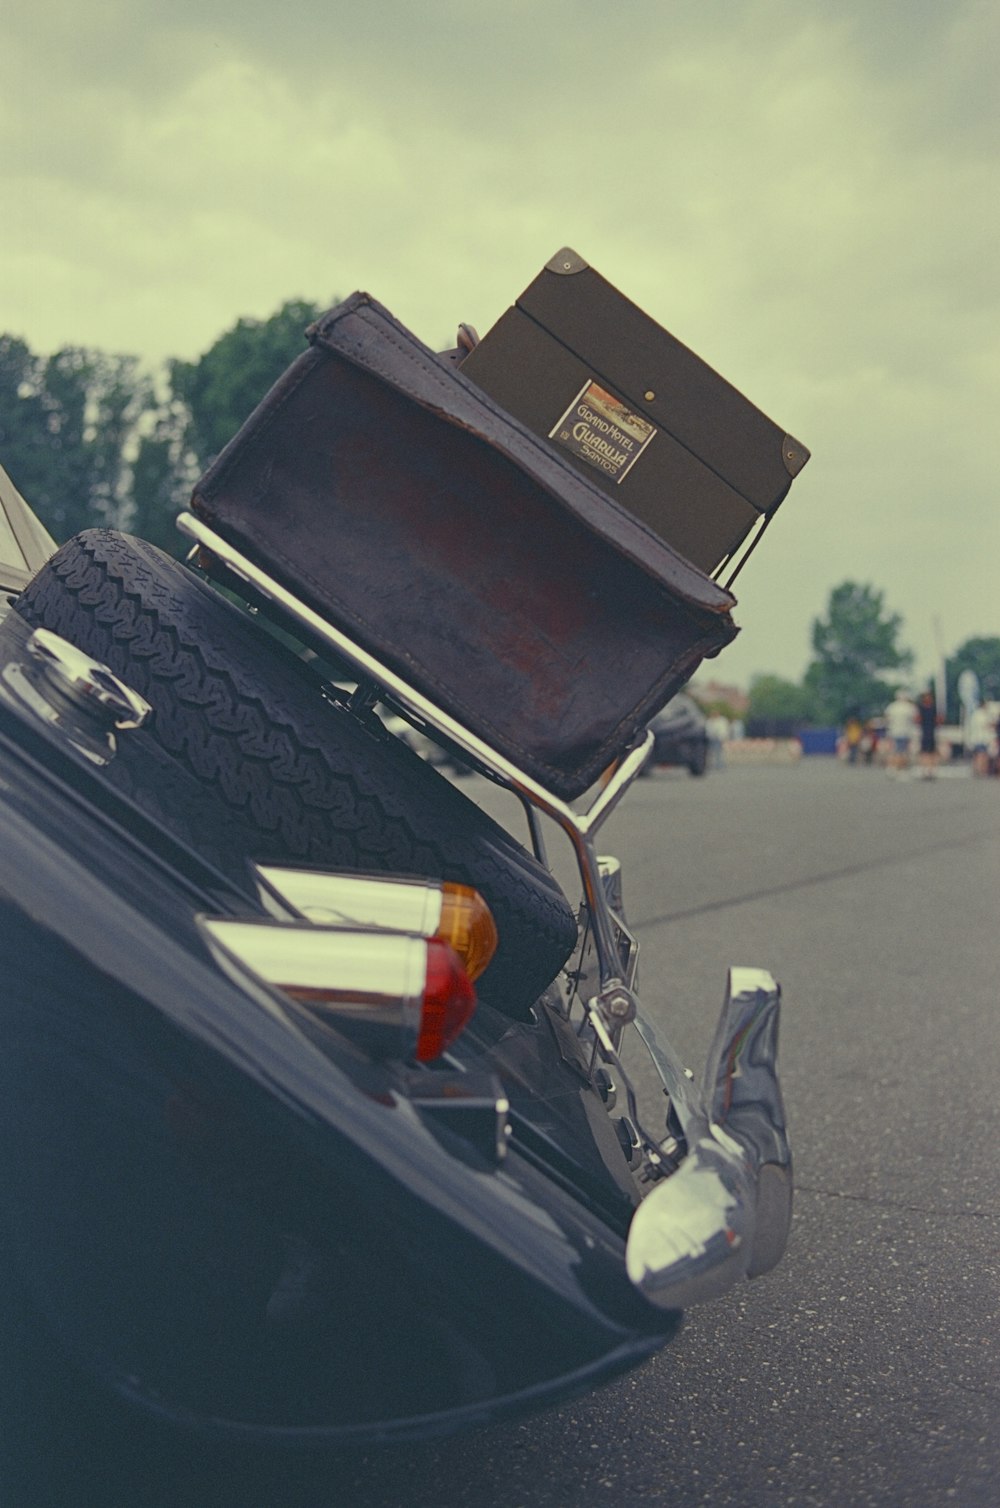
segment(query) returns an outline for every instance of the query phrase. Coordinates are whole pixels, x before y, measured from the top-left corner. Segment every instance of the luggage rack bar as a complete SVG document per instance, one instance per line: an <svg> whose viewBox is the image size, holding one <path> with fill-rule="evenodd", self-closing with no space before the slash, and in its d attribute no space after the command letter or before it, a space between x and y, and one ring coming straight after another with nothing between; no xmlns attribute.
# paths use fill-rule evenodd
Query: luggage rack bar
<svg viewBox="0 0 1000 1508"><path fill-rule="evenodd" d="M528 811L533 840L538 844L538 827L531 814L540 811L555 821L571 841L581 879L584 897L593 926L601 986L596 1000L616 1048L624 1027L636 1018L637 1004L629 981L624 978L615 920L603 883L593 837L642 769L654 739L650 732L625 753L590 806L580 813L502 755L307 604L193 514L185 510L176 519L177 528L216 558L223 566L348 661L365 679L379 684L399 705L469 755L495 782L517 794Z"/></svg>

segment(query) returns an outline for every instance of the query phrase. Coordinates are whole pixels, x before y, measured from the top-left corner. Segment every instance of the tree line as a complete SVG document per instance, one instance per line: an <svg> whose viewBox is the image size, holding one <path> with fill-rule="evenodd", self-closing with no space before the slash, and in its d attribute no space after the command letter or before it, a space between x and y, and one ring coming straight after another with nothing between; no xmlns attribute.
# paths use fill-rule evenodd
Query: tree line
<svg viewBox="0 0 1000 1508"><path fill-rule="evenodd" d="M900 686L909 684L914 661L914 653L901 642L903 619L886 608L885 594L872 585L846 581L831 590L825 615L814 619L810 638L813 656L800 683L771 675L757 676L751 684L748 722L786 733L809 726L840 726L852 715L864 720L882 713ZM1000 700L1000 637L976 636L965 641L945 662L945 706L938 709L942 717L957 722L959 715L958 680L963 669L975 672L984 699ZM911 690L938 689L931 680Z"/></svg>
<svg viewBox="0 0 1000 1508"><path fill-rule="evenodd" d="M187 544L173 527L175 514L187 505L194 483L304 346L305 328L323 312L321 306L293 298L265 320L241 318L196 361L171 360L161 374L145 371L136 357L70 346L44 357L15 335L0 335L0 462L58 543L93 525L126 529L173 553L183 553ZM901 643L902 617L887 610L884 593L870 584L847 581L832 590L825 613L812 623L812 659L800 683L770 675L756 677L750 688L749 721L776 728L839 725L852 713L863 718L880 713L913 666L913 653ZM1000 698L1000 637L975 637L963 644L947 662L948 715L957 716L956 680L963 669L974 669L985 697Z"/></svg>
<svg viewBox="0 0 1000 1508"><path fill-rule="evenodd" d="M125 529L167 549L178 553L184 546L172 523L177 512L187 504L193 483L290 363L304 348L304 330L323 310L303 300L289 300L268 320L241 319L194 362L171 360L159 375L144 370L136 357L71 346L47 356L36 354L18 335L0 335L0 463L53 536L60 543L86 527L103 526Z"/></svg>

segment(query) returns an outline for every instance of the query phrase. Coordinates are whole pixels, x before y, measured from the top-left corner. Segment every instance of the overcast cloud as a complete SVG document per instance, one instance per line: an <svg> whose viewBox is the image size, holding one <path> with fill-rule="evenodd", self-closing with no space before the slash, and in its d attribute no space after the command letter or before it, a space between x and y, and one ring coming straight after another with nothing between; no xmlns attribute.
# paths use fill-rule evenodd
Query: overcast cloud
<svg viewBox="0 0 1000 1508"><path fill-rule="evenodd" d="M196 356L241 315L266 316L293 295L326 303L366 287L431 346L448 344L460 319L486 330L559 246L570 245L814 452L738 587L743 635L717 662L719 676L744 682L757 670L799 676L809 656L809 626L832 586L849 576L883 588L925 673L933 667L936 618L947 651L972 634L1000 634L1000 537L992 456L1000 375L997 275L1000 187L995 98L1000 12L993 0L652 0L510 0L501 8L465 0L357 4L124 0L15 0L0 57L0 175L4 195L0 326L44 352L72 342L159 359Z"/></svg>

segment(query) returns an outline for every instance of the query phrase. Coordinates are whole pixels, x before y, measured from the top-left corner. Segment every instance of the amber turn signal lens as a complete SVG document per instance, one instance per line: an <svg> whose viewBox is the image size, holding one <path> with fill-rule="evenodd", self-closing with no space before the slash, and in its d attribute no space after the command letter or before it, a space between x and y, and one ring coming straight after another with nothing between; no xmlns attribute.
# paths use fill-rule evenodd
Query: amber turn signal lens
<svg viewBox="0 0 1000 1508"><path fill-rule="evenodd" d="M470 981L479 978L494 956L498 943L498 933L491 912L480 894L472 887L445 881L442 887L441 917L434 934L450 945L462 961Z"/></svg>

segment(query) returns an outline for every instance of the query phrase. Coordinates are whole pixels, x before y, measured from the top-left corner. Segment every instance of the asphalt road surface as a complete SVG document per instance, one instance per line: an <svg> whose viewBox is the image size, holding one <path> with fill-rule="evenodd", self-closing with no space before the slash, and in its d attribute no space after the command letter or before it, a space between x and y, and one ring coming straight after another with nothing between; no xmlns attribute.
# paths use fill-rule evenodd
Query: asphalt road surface
<svg viewBox="0 0 1000 1508"><path fill-rule="evenodd" d="M344 1471L331 1503L539 1508L598 1504L967 1505L1000 1503L1000 1021L997 983L1000 923L1000 782L942 775L934 781L892 780L882 772L813 758L793 767L730 767L699 780L671 770L638 782L606 826L600 846L623 859L628 914L641 940L641 998L700 1076L730 963L769 967L783 984L782 1073L796 1159L796 1210L789 1252L776 1272L688 1315L680 1338L641 1369L589 1398L528 1421L392 1456L371 1455Z"/></svg>
<svg viewBox="0 0 1000 1508"><path fill-rule="evenodd" d="M700 1077L730 963L763 964L783 983L782 1073L796 1159L796 1210L789 1252L776 1272L688 1315L680 1337L647 1365L589 1397L527 1420L436 1443L344 1458L309 1480L237 1470L208 1482L194 1461L163 1463L157 1501L175 1508L285 1508L537 1508L608 1505L971 1505L1000 1503L1000 1275L998 1257L1000 1046L997 980L1000 878L1000 781L947 775L928 783L814 759L793 767L731 767L697 780L673 770L639 781L607 825L600 847L623 859L628 913L642 943L641 998ZM471 781L494 809L509 798Z"/></svg>

